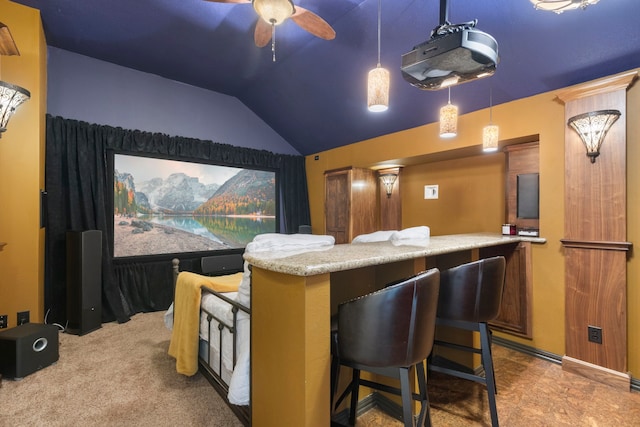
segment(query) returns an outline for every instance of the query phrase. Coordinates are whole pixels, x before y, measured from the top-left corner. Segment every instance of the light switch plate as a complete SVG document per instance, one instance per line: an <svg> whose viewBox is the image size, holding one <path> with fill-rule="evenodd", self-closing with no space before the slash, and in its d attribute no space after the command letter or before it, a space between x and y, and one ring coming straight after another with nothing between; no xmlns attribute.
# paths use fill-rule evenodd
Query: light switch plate
<svg viewBox="0 0 640 427"><path fill-rule="evenodd" d="M424 199L438 199L439 195L439 190L438 185L425 185L424 188Z"/></svg>

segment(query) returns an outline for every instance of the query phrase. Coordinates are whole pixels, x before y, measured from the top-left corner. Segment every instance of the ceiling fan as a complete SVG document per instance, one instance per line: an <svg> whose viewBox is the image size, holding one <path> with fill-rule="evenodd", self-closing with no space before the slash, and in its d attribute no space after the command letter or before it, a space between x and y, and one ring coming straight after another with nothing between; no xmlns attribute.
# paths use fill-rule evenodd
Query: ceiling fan
<svg viewBox="0 0 640 427"><path fill-rule="evenodd" d="M273 61L275 61L275 27L290 18L303 29L320 38L327 40L331 40L335 38L335 32L331 26L323 19L314 13L306 9L296 5L290 0L206 0L219 3L251 3L259 17L256 24L254 38L256 46L263 47L267 45L270 39L272 43Z"/></svg>

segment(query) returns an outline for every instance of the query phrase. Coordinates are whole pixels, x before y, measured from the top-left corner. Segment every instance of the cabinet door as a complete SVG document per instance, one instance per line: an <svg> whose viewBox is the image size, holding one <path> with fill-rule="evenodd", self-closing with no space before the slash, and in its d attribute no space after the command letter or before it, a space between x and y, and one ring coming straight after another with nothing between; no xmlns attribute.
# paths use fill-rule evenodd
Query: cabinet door
<svg viewBox="0 0 640 427"><path fill-rule="evenodd" d="M532 292L531 253L531 242L521 242L514 245L504 245L480 249L480 258L502 255L506 260L506 266L504 290L499 315L490 324L494 329L532 339L531 314Z"/></svg>
<svg viewBox="0 0 640 427"><path fill-rule="evenodd" d="M349 243L350 195L350 171L342 171L325 175L325 234L333 236L336 244Z"/></svg>

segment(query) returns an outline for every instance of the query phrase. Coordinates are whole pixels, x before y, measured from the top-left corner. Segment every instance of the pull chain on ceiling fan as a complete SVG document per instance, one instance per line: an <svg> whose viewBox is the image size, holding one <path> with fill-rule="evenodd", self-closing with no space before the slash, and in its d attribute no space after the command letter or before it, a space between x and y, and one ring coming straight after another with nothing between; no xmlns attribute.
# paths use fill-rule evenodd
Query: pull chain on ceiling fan
<svg viewBox="0 0 640 427"><path fill-rule="evenodd" d="M313 35L326 40L331 40L335 38L335 32L331 26L323 19L314 13L308 10L296 5L290 0L208 0L206 1L221 3L251 3L259 17L256 23L254 35L254 40L257 47L265 47L271 39L272 43L273 60L275 63L275 27L290 18L303 29Z"/></svg>
<svg viewBox="0 0 640 427"><path fill-rule="evenodd" d="M276 26L282 23L287 19L292 16L295 10L292 0L253 0L253 5L254 9L263 21L270 25L271 33L271 41L272 59L274 63L276 61L275 50L275 30ZM256 25L256 36L257 34L258 27L260 20ZM259 42L256 38L256 44Z"/></svg>

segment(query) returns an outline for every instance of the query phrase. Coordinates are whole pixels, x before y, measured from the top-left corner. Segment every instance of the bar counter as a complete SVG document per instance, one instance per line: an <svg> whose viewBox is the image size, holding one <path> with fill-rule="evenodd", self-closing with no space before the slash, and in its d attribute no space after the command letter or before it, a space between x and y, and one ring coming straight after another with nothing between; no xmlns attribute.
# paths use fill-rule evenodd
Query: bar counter
<svg viewBox="0 0 640 427"><path fill-rule="evenodd" d="M389 242L365 243L336 245L330 249L287 256L283 253L261 254L245 254L244 258L252 267L251 324L251 374L252 426L330 426L330 317L339 301L352 297L352 287L360 294L382 287L385 283L412 275L431 267L451 266L478 259L479 249L526 242L545 243L545 239L520 236L508 236L492 233L474 233L430 237L419 245L395 245ZM358 283L371 284L372 288L363 290Z"/></svg>

